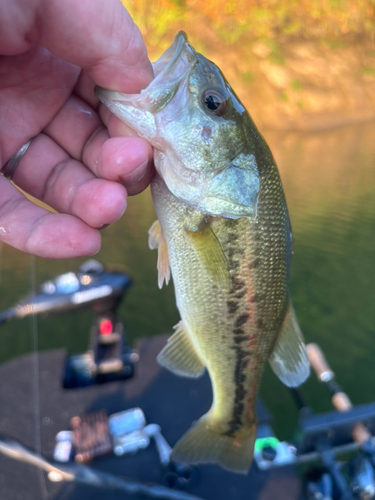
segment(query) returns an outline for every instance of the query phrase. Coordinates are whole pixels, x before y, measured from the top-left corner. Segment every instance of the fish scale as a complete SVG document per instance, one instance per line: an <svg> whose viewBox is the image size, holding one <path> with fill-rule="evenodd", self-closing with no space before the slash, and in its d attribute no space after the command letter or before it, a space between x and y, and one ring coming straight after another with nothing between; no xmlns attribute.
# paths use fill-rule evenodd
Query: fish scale
<svg viewBox="0 0 375 500"><path fill-rule="evenodd" d="M185 33L180 32L172 45L153 66L156 77L150 85L139 94L127 95L96 88L97 97L119 118L152 144L155 149L154 160L157 173L151 183L152 195L158 219L150 229L149 248L158 248L158 284L169 281L169 268L173 277L177 304L181 317L175 332L157 358L163 366L180 376L198 377L207 369L213 386L213 401L210 410L198 420L173 448L172 459L178 462L199 463L211 462L236 472L246 473L250 467L256 435L255 403L265 362L269 361L276 375L288 386L296 386L303 382L309 374L308 358L296 317L289 298L288 285L291 254L291 232L287 207L278 171L269 148L248 114L218 68L192 48Z"/></svg>
<svg viewBox="0 0 375 500"><path fill-rule="evenodd" d="M198 352L204 360L214 384L214 391L218 396L212 410L213 415L219 415L220 425L226 427L227 434L245 424L251 428L256 422L246 417L245 411L254 413L255 397L251 398L257 391L264 365L284 318L288 299L285 286L280 286L280 281L272 278L279 270L269 261L277 259L280 253L280 263L286 277L285 261L286 245L256 245L257 233L261 234L263 239L274 238L274 233L266 230L265 226L269 226L268 213L265 221L262 220L263 204L269 205L268 195L273 190L265 190L258 202L258 217L256 223L245 219L223 219L215 221L212 225L228 261L228 269L231 280L226 287L219 291L197 257L192 245L188 254L189 240L185 228L189 223L189 207L176 199L166 188L164 183L160 180L153 183L152 189L155 206L169 249L169 257L176 290L180 314ZM238 365L244 357L260 357L259 362L244 375L245 379L240 384L239 377L243 375L244 370L238 370ZM284 316L281 310L276 322L273 315L279 299L276 294L281 295L280 291L284 290L283 302L284 306ZM249 307L250 301L245 299L262 290L264 299ZM236 336L235 330L241 327L247 338L238 344L235 340ZM290 224L284 224L284 231L279 234L280 243L288 237ZM234 314L229 313L227 305L229 299L240 307ZM266 331L267 323L261 329L256 321L266 318L273 328ZM259 266L251 271L247 267L256 259L260 259ZM249 349L249 342L251 338L255 339L255 346ZM220 349L211 349L213 341L220 345ZM238 295L241 290L245 290L245 297ZM263 247L262 252L257 251L256 246ZM192 218L196 218L196 212L192 211ZM242 402L241 415L237 416ZM273 274L266 271L268 265ZM236 380L236 368L240 373ZM223 344L227 345L229 349L223 349ZM239 286L238 281L242 282L245 286ZM264 249L270 249L270 256ZM238 323L246 314L246 319ZM189 274L189 283L185 278ZM234 425L240 418L240 424Z"/></svg>

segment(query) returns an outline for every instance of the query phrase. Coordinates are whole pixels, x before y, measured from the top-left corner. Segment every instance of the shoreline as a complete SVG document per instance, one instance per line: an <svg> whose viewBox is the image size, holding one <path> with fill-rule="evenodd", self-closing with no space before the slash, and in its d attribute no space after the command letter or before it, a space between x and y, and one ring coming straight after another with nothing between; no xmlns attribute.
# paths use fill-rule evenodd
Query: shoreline
<svg viewBox="0 0 375 500"><path fill-rule="evenodd" d="M186 28L193 47L215 63L220 68L259 128L263 130L298 131L305 132L331 129L343 126L375 121L375 43L368 39L332 43L328 41L289 40L282 42L271 40L261 42L250 39L230 44L219 38L213 30L207 29L203 32L199 23L195 26L181 26ZM147 35L145 37L151 60L156 60L165 48L166 43L161 44L162 49L148 44ZM164 41L173 41L173 34L169 32L162 37Z"/></svg>

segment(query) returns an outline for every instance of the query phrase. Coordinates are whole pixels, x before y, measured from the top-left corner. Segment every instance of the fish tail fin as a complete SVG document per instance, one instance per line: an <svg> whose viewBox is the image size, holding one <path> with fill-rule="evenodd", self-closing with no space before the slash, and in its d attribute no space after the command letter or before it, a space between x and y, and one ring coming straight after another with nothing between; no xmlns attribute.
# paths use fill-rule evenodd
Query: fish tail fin
<svg viewBox="0 0 375 500"><path fill-rule="evenodd" d="M210 425L210 416L204 415L177 443L174 448L172 454L172 460L181 463L197 464L200 463L215 463L230 471L238 473L247 474L252 461L256 436L256 423L240 436L230 436L221 434Z"/></svg>

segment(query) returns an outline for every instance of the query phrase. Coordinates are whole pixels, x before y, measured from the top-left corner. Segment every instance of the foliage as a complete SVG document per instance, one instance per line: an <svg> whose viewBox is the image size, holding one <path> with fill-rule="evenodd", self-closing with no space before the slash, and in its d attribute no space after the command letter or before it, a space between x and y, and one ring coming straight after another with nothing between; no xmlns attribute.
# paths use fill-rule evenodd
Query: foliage
<svg viewBox="0 0 375 500"><path fill-rule="evenodd" d="M244 38L261 39L265 40L279 38L287 39L293 37L327 40L335 40L345 37L359 37L368 36L375 40L375 0L209 0L159 0L153 3L146 0L122 0L151 45L158 45L162 40L164 34L175 31L187 24L193 27L197 23L209 31L213 31L228 43L233 43Z"/></svg>

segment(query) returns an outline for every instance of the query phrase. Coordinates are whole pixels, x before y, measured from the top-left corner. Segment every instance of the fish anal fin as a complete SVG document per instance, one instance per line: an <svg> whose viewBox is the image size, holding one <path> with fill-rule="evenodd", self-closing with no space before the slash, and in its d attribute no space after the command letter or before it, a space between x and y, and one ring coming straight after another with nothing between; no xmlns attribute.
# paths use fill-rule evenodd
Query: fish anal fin
<svg viewBox="0 0 375 500"><path fill-rule="evenodd" d="M240 438L226 435L217 432L211 427L209 413L200 418L195 424L177 443L173 450L171 457L175 462L193 464L206 463L215 463L228 470L238 473L247 474L252 461L256 436L256 425L248 429L248 432Z"/></svg>
<svg viewBox="0 0 375 500"><path fill-rule="evenodd" d="M175 327L176 331L169 339L166 345L158 355L157 360L160 364L174 373L180 376L194 378L198 378L203 374L205 367L195 350L193 345L184 327L182 320Z"/></svg>
<svg viewBox="0 0 375 500"><path fill-rule="evenodd" d="M149 239L148 241L150 249L158 249L158 258L157 262L158 276L158 285L161 290L164 280L167 286L171 277L169 257L167 246L163 232L159 221L157 219L152 225L149 231Z"/></svg>
<svg viewBox="0 0 375 500"><path fill-rule="evenodd" d="M274 348L269 358L270 365L275 373L283 383L289 387L295 387L301 384L308 378L310 371L310 366L302 334L291 302L289 302L287 313Z"/></svg>
<svg viewBox="0 0 375 500"><path fill-rule="evenodd" d="M228 264L223 250L220 243L209 222L205 220L203 220L196 231L186 230L193 244L196 251L213 280L218 284L226 284L229 279Z"/></svg>

